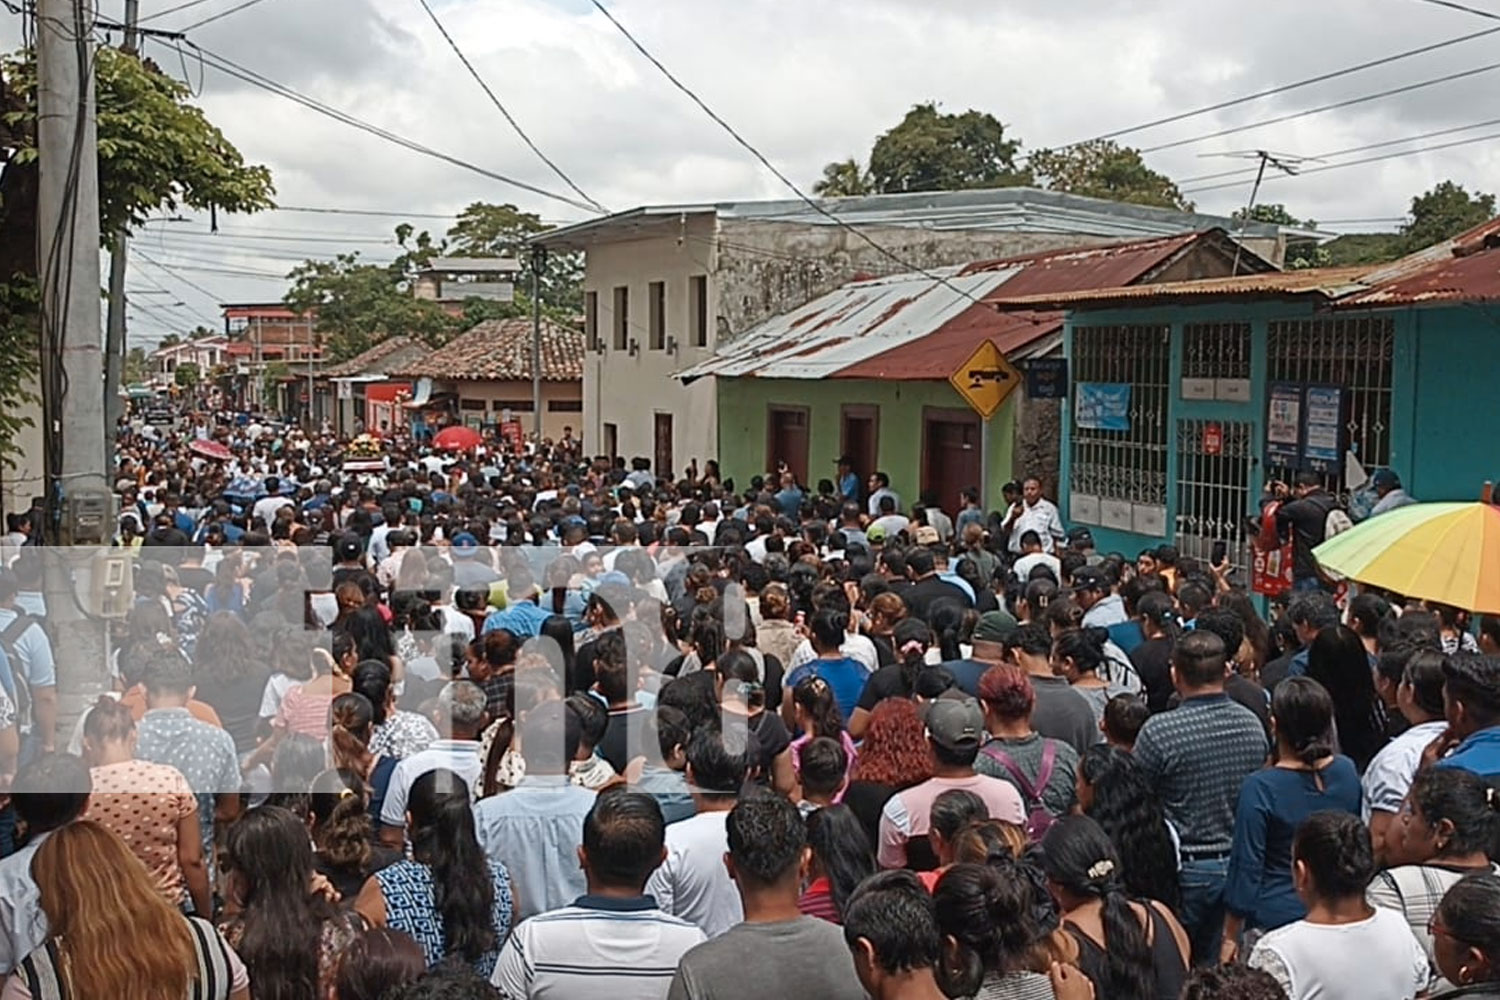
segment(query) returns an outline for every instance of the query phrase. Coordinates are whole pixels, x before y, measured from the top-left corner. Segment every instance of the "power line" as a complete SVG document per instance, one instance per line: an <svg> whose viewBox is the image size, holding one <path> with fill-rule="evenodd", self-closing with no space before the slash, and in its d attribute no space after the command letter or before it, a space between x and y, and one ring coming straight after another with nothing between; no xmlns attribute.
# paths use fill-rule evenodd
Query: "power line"
<svg viewBox="0 0 1500 1000"><path fill-rule="evenodd" d="M1492 133L1481 136L1409 150L1386 154L1301 170L1297 176L1303 176L1377 162L1383 161L1468 145L1491 140L1500 139L1500 133ZM1235 187L1240 185L1243 181L1235 181L1193 188L1183 189L1183 193L1197 193ZM1267 182L1283 178L1278 176L1267 178Z"/></svg>
<svg viewBox="0 0 1500 1000"><path fill-rule="evenodd" d="M244 0L244 2L226 10L215 14L180 29L184 32L191 31L255 5L263 0Z"/></svg>
<svg viewBox="0 0 1500 1000"><path fill-rule="evenodd" d="M1499 33L1499 27L1468 34L1397 53L1275 87L1156 119L1145 123L1100 134L1091 139L1072 143L1058 148L1067 149L1089 142L1110 139L1203 115L1335 79L1465 42Z"/></svg>
<svg viewBox="0 0 1500 1000"><path fill-rule="evenodd" d="M608 209L586 193L552 160L536 145L473 65L453 38L427 0L417 0L464 67L524 143L544 164L576 194L600 213L608 214ZM259 0L248 0L251 4Z"/></svg>
<svg viewBox="0 0 1500 1000"><path fill-rule="evenodd" d="M1421 0L1419 1L1489 19L1500 20L1500 14L1490 11L1468 6L1448 0Z"/></svg>
<svg viewBox="0 0 1500 1000"><path fill-rule="evenodd" d="M802 201L816 212L857 237L878 252L899 264L906 270L921 274L976 304L981 304L980 299L950 282L947 278L911 263L871 238L861 230L826 209L816 199L812 198L712 109L691 89L684 84L658 59L638 41L624 25L613 16L600 0L591 0L592 5L625 37L636 50L686 96Z"/></svg>
<svg viewBox="0 0 1500 1000"><path fill-rule="evenodd" d="M1410 136L1315 154L1307 159L1315 160L1332 158L1421 140L1500 124L1500 117L1480 122L1431 131ZM1230 170L1184 178L1178 181L1178 185L1195 183L1201 181L1238 176L1247 176L1254 172L1254 168L1239 168Z"/></svg>
<svg viewBox="0 0 1500 1000"><path fill-rule="evenodd" d="M392 218L430 219L437 220L452 220L458 218L457 214L445 214L387 211L322 207L287 206L277 205L268 211L327 214Z"/></svg>
<svg viewBox="0 0 1500 1000"><path fill-rule="evenodd" d="M496 181L595 214L596 209L574 199L478 166L372 124L296 91L188 40L188 44L203 56L205 64L219 72L300 104L318 113L402 147L462 168Z"/></svg>
<svg viewBox="0 0 1500 1000"><path fill-rule="evenodd" d="M1344 108L1478 75L1500 69L1500 62L1487 65L1407 85L1356 97L1313 108L1241 125L1229 127L1201 135L1142 148L1139 152L1143 154L1194 144L1208 139L1220 137Z"/></svg>
<svg viewBox="0 0 1500 1000"><path fill-rule="evenodd" d="M200 5L209 2L209 0L187 0L187 2L141 17L140 22L142 24L168 16L179 11L189 9Z"/></svg>

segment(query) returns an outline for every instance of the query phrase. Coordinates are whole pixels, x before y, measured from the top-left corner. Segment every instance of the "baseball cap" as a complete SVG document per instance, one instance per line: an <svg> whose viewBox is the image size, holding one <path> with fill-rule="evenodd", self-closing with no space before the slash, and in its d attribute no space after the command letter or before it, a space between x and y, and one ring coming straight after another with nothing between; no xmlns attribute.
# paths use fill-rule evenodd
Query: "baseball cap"
<svg viewBox="0 0 1500 1000"><path fill-rule="evenodd" d="M1073 591L1090 590L1110 590L1110 584L1107 576L1100 568L1093 566L1083 566L1075 570L1072 575Z"/></svg>
<svg viewBox="0 0 1500 1000"><path fill-rule="evenodd" d="M351 562L359 559L362 554L362 544L359 537L351 534L341 535L335 545L335 554L340 562Z"/></svg>
<svg viewBox="0 0 1500 1000"><path fill-rule="evenodd" d="M1373 486L1378 487L1383 487L1396 488L1400 486L1400 481L1398 475L1392 470L1383 468L1375 471L1371 480Z"/></svg>
<svg viewBox="0 0 1500 1000"><path fill-rule="evenodd" d="M883 541L886 537L886 529L882 526L877 525L868 529L867 536L872 542Z"/></svg>
<svg viewBox="0 0 1500 1000"><path fill-rule="evenodd" d="M596 590L610 587L631 588L633 583L626 574L619 570L607 572L600 576Z"/></svg>
<svg viewBox="0 0 1500 1000"><path fill-rule="evenodd" d="M1079 526L1068 530L1066 537L1069 544L1075 547L1094 547L1094 540L1090 528Z"/></svg>
<svg viewBox="0 0 1500 1000"><path fill-rule="evenodd" d="M973 640L1000 643L1009 643L1014 637L1019 627L1016 619L1008 611L996 610L982 614L972 633Z"/></svg>
<svg viewBox="0 0 1500 1000"><path fill-rule="evenodd" d="M938 544L940 541L940 535L936 528L928 525L917 527L915 534L915 543L924 546Z"/></svg>
<svg viewBox="0 0 1500 1000"><path fill-rule="evenodd" d="M479 544L477 538L469 532L461 532L452 539L452 554L458 558L470 558L476 554Z"/></svg>
<svg viewBox="0 0 1500 1000"><path fill-rule="evenodd" d="M984 714L975 699L965 698L961 700L940 698L927 704L925 722L929 737L940 746L948 750L961 751L979 747L985 731Z"/></svg>

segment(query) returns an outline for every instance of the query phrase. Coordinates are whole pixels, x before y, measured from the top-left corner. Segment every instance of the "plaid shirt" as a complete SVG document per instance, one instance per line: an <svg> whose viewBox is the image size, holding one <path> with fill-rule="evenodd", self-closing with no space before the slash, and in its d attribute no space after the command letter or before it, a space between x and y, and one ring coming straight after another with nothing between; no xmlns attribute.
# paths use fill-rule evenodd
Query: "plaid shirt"
<svg viewBox="0 0 1500 1000"><path fill-rule="evenodd" d="M1372 906L1394 910L1403 914L1412 932L1432 961L1434 940L1429 930L1431 920L1448 889L1465 876L1473 873L1473 869L1459 869L1430 864L1400 866L1379 872L1366 890L1366 901ZM1448 987L1434 966L1429 991ZM1500 865L1492 865L1490 871L1500 875Z"/></svg>

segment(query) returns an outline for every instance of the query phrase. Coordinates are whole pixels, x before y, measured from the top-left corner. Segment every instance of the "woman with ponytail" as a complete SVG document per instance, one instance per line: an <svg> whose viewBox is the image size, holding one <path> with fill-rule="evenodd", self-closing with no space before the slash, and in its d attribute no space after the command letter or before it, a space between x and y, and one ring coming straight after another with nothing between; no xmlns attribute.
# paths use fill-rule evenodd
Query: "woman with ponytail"
<svg viewBox="0 0 1500 1000"><path fill-rule="evenodd" d="M350 906L369 876L400 859L400 852L373 843L373 822L368 810L368 791L362 778L354 771L329 769L321 773L313 780L309 796L309 821L314 847L314 866L328 880Z"/></svg>
<svg viewBox="0 0 1500 1000"><path fill-rule="evenodd" d="M1115 695L1131 693L1125 687L1107 679L1099 674L1106 666L1105 646L1109 638L1108 631L1101 627L1068 628L1059 632L1054 622L1054 644L1052 661L1054 672L1068 681L1071 687L1085 698L1093 712L1096 725L1101 724L1106 703ZM1053 605L1054 617L1059 620L1065 618L1066 605Z"/></svg>
<svg viewBox="0 0 1500 1000"><path fill-rule="evenodd" d="M1225 891L1226 916L1221 954L1227 963L1239 954L1241 932L1245 929L1271 930L1302 918L1306 911L1295 890L1292 869L1292 843L1297 828L1315 812L1330 810L1359 815L1361 806L1361 787L1358 773L1351 759L1334 753L1332 735L1334 705L1326 688L1308 677L1292 677L1277 686L1271 705L1272 725L1276 740L1273 764L1247 778L1241 786Z"/></svg>
<svg viewBox="0 0 1500 1000"><path fill-rule="evenodd" d="M469 786L458 774L442 768L421 775L412 785L407 804L407 835L412 845L412 856L375 873L360 892L354 908L374 926L398 929L414 937L422 947L430 970L449 958L470 966L488 979L512 923L514 910L509 873L504 866L487 858L477 842Z"/></svg>
<svg viewBox="0 0 1500 1000"><path fill-rule="evenodd" d="M1086 816L1071 816L1052 825L1042 843L1046 875L1065 916L1064 926L1079 944L1079 968L1093 981L1097 996L1117 1000L1177 1000L1187 974L1188 936L1171 912L1160 901L1129 899L1124 887L1122 865L1102 827Z"/></svg>
<svg viewBox="0 0 1500 1000"><path fill-rule="evenodd" d="M1148 706L1153 714L1167 710L1174 688L1171 676L1171 654L1181 630L1181 625L1173 599L1164 592L1155 591L1144 594L1136 604L1137 618L1140 623L1145 640L1128 654L1141 680Z"/></svg>
<svg viewBox="0 0 1500 1000"><path fill-rule="evenodd" d="M865 683L856 706L848 722L849 734L855 739L862 739L869 722L869 716L877 704L890 697L911 698L915 692L918 675L927 664L928 651L933 641L932 630L921 619L907 618L900 621L891 633L895 661L874 671Z"/></svg>
<svg viewBox="0 0 1500 1000"><path fill-rule="evenodd" d="M236 950L248 969L254 1000L334 1000L338 963L342 952L365 930L364 920L356 914L340 911L312 887L315 860L304 825L292 812L275 806L262 806L250 810L228 829L225 845L226 901L232 915L219 928L227 942Z"/></svg>
<svg viewBox="0 0 1500 1000"><path fill-rule="evenodd" d="M378 823L380 812L398 759L373 753L368 747L373 735L375 710L368 698L356 691L337 696L330 707L330 732L329 745L334 770L353 772L361 778L367 789L367 806L372 823Z"/></svg>
<svg viewBox="0 0 1500 1000"><path fill-rule="evenodd" d="M832 688L819 676L811 676L804 679L793 689L791 701L794 707L794 719L800 735L789 744L790 760L794 771L800 771L800 758L802 749L813 740L821 737L838 741L843 748L847 762L846 777L853 773L858 757L855 744L846 730Z"/></svg>
<svg viewBox="0 0 1500 1000"><path fill-rule="evenodd" d="M791 736L781 718L766 708L766 692L757 664L746 650L733 650L720 657L716 673L717 691L722 714L744 717L749 729L755 733L759 753L757 782L768 784L778 793L791 796L797 781L790 750Z"/></svg>
<svg viewBox="0 0 1500 1000"><path fill-rule="evenodd" d="M1046 935L1036 918L1036 895L1030 882L1018 874L1014 860L997 860L997 864L956 864L942 875L932 896L943 944L942 957L937 966L938 981L945 994L954 997L974 997L986 1000L1031 1000L1055 996L1042 943Z"/></svg>
<svg viewBox="0 0 1500 1000"><path fill-rule="evenodd" d="M849 626L849 611L831 602L815 611L810 620L811 644L816 658L795 668L786 676L783 709L784 720L794 723L792 690L805 680L816 677L832 690L838 709L841 730L843 720L852 716L870 671L860 662L845 655L842 649ZM819 734L837 737L833 732Z"/></svg>

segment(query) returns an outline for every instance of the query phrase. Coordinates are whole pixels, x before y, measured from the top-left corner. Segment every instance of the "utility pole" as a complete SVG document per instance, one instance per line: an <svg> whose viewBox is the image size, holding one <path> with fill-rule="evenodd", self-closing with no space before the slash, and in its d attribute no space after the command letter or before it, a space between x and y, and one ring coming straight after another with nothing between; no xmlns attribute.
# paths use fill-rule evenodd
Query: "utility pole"
<svg viewBox="0 0 1500 1000"><path fill-rule="evenodd" d="M541 310L541 294L540 275L546 259L546 250L539 245L532 248L532 261L531 290L533 324L531 350L533 416L533 431L536 444L540 449L543 436L542 391Z"/></svg>
<svg viewBox="0 0 1500 1000"><path fill-rule="evenodd" d="M122 410L121 392L123 361L126 351L126 316L127 308L126 281L128 246L128 232L122 227L115 235L110 254L109 299L105 353L105 428L106 442L112 442ZM121 51L129 57L138 54L138 31L139 0L125 0L124 9L125 31Z"/></svg>
<svg viewBox="0 0 1500 1000"><path fill-rule="evenodd" d="M90 477L104 485L107 462L102 385L103 371L99 309L100 240L94 83L93 11L90 0L37 0L37 33L39 193L39 265L41 292L43 391L48 453L48 502L51 509Z"/></svg>
<svg viewBox="0 0 1500 1000"><path fill-rule="evenodd" d="M45 548L45 596L57 638L55 644L58 703L51 721L38 715L31 737L42 751L51 749L103 683L108 653L104 627L83 612L79 596L91 594L92 562L112 536L115 503L106 474L108 463L105 434L102 343L99 302L100 234L94 84L94 13L91 0L36 0L38 200L38 264L41 298L41 359L49 542L62 543Z"/></svg>

